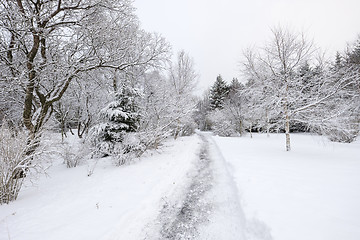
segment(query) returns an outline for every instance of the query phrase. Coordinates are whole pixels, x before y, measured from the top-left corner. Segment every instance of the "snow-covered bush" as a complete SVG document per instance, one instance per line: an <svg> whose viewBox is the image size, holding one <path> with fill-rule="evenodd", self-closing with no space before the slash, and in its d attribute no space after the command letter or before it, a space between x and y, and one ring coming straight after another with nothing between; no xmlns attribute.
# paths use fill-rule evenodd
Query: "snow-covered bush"
<svg viewBox="0 0 360 240"><path fill-rule="evenodd" d="M357 137L359 135L360 129L360 124L358 119L357 121L354 119L348 119L346 116L341 118L339 117L331 119L325 122L322 122L316 130L321 134L327 136L331 141L335 142L350 143L354 141Z"/></svg>
<svg viewBox="0 0 360 240"><path fill-rule="evenodd" d="M337 142L350 143L354 141L357 137L359 132L357 130L356 132L353 130L343 130L335 129L333 130L328 132L327 135L330 141Z"/></svg>
<svg viewBox="0 0 360 240"><path fill-rule="evenodd" d="M214 133L220 136L224 136L227 137L237 135L236 127L237 125L226 115L226 111L222 110L215 110L211 112L210 111L209 117L212 123L212 129Z"/></svg>
<svg viewBox="0 0 360 240"><path fill-rule="evenodd" d="M79 166L84 160L86 156L90 155L90 150L87 145L82 142L80 142L74 146L74 143L62 142L60 147L61 153L60 151L60 155L67 167L67 168L71 168Z"/></svg>
<svg viewBox="0 0 360 240"><path fill-rule="evenodd" d="M80 159L76 154L71 151L71 147L67 145L63 145L61 155L64 160L65 165L66 163L67 168L72 168L78 166Z"/></svg>
<svg viewBox="0 0 360 240"><path fill-rule="evenodd" d="M140 136L138 133L126 133L124 136L123 141L119 143L115 144L113 157L116 165L118 166L130 163L136 158L138 158L146 149L146 148L145 144L141 141Z"/></svg>
<svg viewBox="0 0 360 240"><path fill-rule="evenodd" d="M190 121L188 122L182 126L179 136L189 136L195 133L196 125L196 123L194 121Z"/></svg>
<svg viewBox="0 0 360 240"><path fill-rule="evenodd" d="M26 133L22 131L16 131L13 129L9 128L4 120L0 130L0 204L7 203L16 199L21 188L25 176L30 169L35 169L39 167L35 162L35 158L39 153L35 145L30 142L34 141L29 141Z"/></svg>

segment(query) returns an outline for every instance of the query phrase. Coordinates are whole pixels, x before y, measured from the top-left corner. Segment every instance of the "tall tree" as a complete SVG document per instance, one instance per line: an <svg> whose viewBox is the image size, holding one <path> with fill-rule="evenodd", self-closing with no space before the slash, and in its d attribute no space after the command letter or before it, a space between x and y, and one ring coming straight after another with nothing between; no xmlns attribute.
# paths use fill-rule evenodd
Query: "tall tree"
<svg viewBox="0 0 360 240"><path fill-rule="evenodd" d="M349 46L349 48L346 55L347 55L346 57L347 63L352 64L360 64L360 36L359 36L355 43L354 42L353 46Z"/></svg>
<svg viewBox="0 0 360 240"><path fill-rule="evenodd" d="M224 105L225 100L229 92L229 88L226 83L222 78L221 75L218 75L215 82L211 88L210 91L210 106L211 110L220 109L222 109Z"/></svg>
<svg viewBox="0 0 360 240"><path fill-rule="evenodd" d="M0 30L1 34L0 55L1 66L3 70L1 78L11 86L19 85L17 92L21 93L23 104L22 120L25 126L30 132L30 136L34 137L52 113L53 104L61 99L74 79L84 79L85 75L98 69L117 69L121 71L135 67L147 67L156 65L168 54L168 45L162 38L156 35L147 33L140 29L131 1L125 0L118 1L110 0L42 1L18 0L20 1L1 1Z"/></svg>
<svg viewBox="0 0 360 240"><path fill-rule="evenodd" d="M283 106L283 112L285 120L286 146L287 151L291 150L290 143L290 97L290 87L296 83L294 74L297 68L309 58L313 50L312 42L308 41L303 33L295 34L280 27L272 29L272 40L265 49L266 53L265 57L263 60L272 73L272 81L277 83L277 87L279 87L281 98L281 103Z"/></svg>
<svg viewBox="0 0 360 240"><path fill-rule="evenodd" d="M176 138L182 135L188 135L192 133L194 127L192 115L195 109L195 104L194 93L197 82L198 76L195 70L194 63L193 59L183 50L178 53L177 57L176 62L171 65L169 72L169 79L170 89L172 97L171 101L172 105L172 110L174 119L177 119L173 122L174 136Z"/></svg>
<svg viewBox="0 0 360 240"><path fill-rule="evenodd" d="M233 78L228 88L229 90L229 94L228 94L230 99L234 97L235 97L239 90L243 89L243 84L241 84L237 78Z"/></svg>

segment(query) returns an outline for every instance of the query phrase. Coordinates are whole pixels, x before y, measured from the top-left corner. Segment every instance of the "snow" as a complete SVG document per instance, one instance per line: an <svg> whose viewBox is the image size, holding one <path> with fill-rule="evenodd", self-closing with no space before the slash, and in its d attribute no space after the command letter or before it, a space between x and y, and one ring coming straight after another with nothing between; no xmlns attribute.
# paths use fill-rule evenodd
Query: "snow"
<svg viewBox="0 0 360 240"><path fill-rule="evenodd" d="M360 239L360 141L349 144L332 143L322 137L300 134L291 134L292 152L285 152L285 136L281 134L274 134L269 137L259 134L253 134L254 137L231 138L213 137L228 164L229 170L235 181L239 192L238 196L244 211L247 222L254 222L255 231L261 222L271 231L272 238L276 240L322 240L336 240L340 239L355 240Z"/></svg>
<svg viewBox="0 0 360 240"><path fill-rule="evenodd" d="M208 240L217 240L221 239L232 240L241 240L245 239L245 217L238 196L238 191L235 183L228 171L228 168L222 155L209 133L203 133L205 136L209 145L209 158L213 161L211 166L214 177L213 187L206 197L205 200L212 203L214 205L211 216L209 218L209 223L204 225L200 230L201 234L199 239Z"/></svg>
<svg viewBox="0 0 360 240"><path fill-rule="evenodd" d="M0 239L23 240L23 239L32 240L45 239L49 240L66 239L88 240L127 239L143 239L142 232L146 225L156 218L163 199L185 183L187 178L187 173L192 166L200 145L200 138L195 136L167 142L160 153L152 152L135 164L121 167L115 167L108 158L102 159L98 162L93 174L89 178L87 174L90 166L85 165L69 169L59 160L54 162L53 166L48 170L49 177L42 177L37 183L37 187L32 186L24 188L20 193L18 200L8 205L0 205Z"/></svg>
<svg viewBox="0 0 360 240"><path fill-rule="evenodd" d="M36 186L28 185L21 190L18 200L7 205L0 205L0 240L36 240L40 239L55 240L71 239L82 240L115 240L160 239L166 226L176 226L176 220L190 231L189 239L205 240L272 240L333 240L337 239L356 240L360 239L360 141L349 144L332 143L322 137L303 134L291 134L292 152L285 152L285 136L281 134L273 134L269 137L259 134L253 134L253 139L248 136L227 138L214 136L210 133L199 133L190 137L183 137L176 140L167 140L161 149L146 153L138 162L116 168L110 158L102 158L96 163L90 160L75 168L68 169L60 157L54 158L47 177L43 176L36 182ZM74 152L82 152L74 136L67 139ZM184 211L184 204L192 210L183 215L190 221L185 223L178 213ZM59 136L49 141L56 149ZM87 176L91 170L95 170L91 176Z"/></svg>

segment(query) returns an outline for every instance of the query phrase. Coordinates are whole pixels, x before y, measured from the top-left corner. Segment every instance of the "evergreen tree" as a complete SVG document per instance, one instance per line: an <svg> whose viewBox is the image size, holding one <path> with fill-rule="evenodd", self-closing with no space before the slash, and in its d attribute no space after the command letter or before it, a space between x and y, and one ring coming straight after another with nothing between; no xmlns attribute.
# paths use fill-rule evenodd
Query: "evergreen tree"
<svg viewBox="0 0 360 240"><path fill-rule="evenodd" d="M343 65L343 59L340 53L338 52L336 52L335 59L334 68L335 70L339 70Z"/></svg>
<svg viewBox="0 0 360 240"><path fill-rule="evenodd" d="M352 50L346 55L348 55L347 58L347 62L351 64L360 64L360 36L359 38L354 45Z"/></svg>
<svg viewBox="0 0 360 240"><path fill-rule="evenodd" d="M298 72L298 76L301 84L301 92L302 94L306 94L310 92L313 86L313 85L311 82L314 75L314 73L309 64L307 60L302 66L301 65Z"/></svg>
<svg viewBox="0 0 360 240"><path fill-rule="evenodd" d="M213 110L217 109L221 109L224 107L224 103L226 98L227 97L229 92L229 88L225 82L222 78L219 74L215 82L210 91L210 109Z"/></svg>
<svg viewBox="0 0 360 240"><path fill-rule="evenodd" d="M243 84L240 83L237 78L233 78L233 79L230 84L229 89L229 96L230 100L235 97L238 91L244 88Z"/></svg>
<svg viewBox="0 0 360 240"><path fill-rule="evenodd" d="M138 104L138 100L140 96L140 91L132 86L128 83L123 83L120 89L115 95L115 100L109 103L105 108L101 110L100 115L103 120L103 122L94 127L94 143L98 150L101 154L106 156L111 154L114 148L114 144L118 142L122 142L126 133L129 132L135 132L138 128L140 117Z"/></svg>

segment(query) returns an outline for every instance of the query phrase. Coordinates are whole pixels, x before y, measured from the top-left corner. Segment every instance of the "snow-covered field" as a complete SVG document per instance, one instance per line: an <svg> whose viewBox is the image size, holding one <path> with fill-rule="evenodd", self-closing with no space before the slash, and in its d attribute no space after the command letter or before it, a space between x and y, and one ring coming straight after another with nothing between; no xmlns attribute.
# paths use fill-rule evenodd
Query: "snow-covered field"
<svg viewBox="0 0 360 240"><path fill-rule="evenodd" d="M268 136L255 133L252 139L248 136L241 138L229 138L213 137L228 164L229 169L235 180L241 202L247 221L263 222L270 231L274 240L356 240L360 239L360 141L349 144L332 143L322 137L300 134L291 134L292 152L285 152L285 136L281 134Z"/></svg>
<svg viewBox="0 0 360 240"><path fill-rule="evenodd" d="M99 160L92 175L86 176L95 165L92 161L68 170L60 158L56 158L48 172L49 177L43 176L36 181L36 186L27 184L21 192L17 201L0 207L0 240L62 240L66 239L87 240L189 239L206 240L343 240L360 240L360 141L349 144L332 143L322 137L300 134L292 134L292 152L285 152L284 136L275 134L270 136L255 134L252 139L248 136L240 138L228 138L216 137L209 133L200 133L193 136L167 141L160 150L148 152L139 162L127 166L115 167L109 158ZM78 145L70 139L71 145L76 152ZM181 231L189 231L182 235Z"/></svg>
<svg viewBox="0 0 360 240"><path fill-rule="evenodd" d="M71 169L67 169L60 159L54 162L52 167L48 170L49 177L44 176L37 182L36 187L32 186L27 187L22 190L17 201L7 205L0 205L0 240L63 240L67 239L86 240L144 239L146 225L155 220L162 205L171 198L174 192L181 188L188 180L187 174L192 167L201 143L199 136L194 136L168 142L159 152L152 152L143 157L142 161L132 165L119 167L112 165L109 159L101 159L98 163L92 176L87 176L89 167L87 164Z"/></svg>

